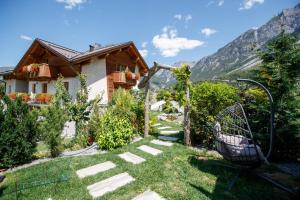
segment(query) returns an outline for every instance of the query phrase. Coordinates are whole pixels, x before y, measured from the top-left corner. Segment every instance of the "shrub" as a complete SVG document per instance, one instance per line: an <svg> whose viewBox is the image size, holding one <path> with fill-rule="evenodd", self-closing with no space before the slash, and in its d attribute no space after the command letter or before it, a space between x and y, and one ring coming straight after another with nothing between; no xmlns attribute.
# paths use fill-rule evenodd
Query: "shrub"
<svg viewBox="0 0 300 200"><path fill-rule="evenodd" d="M0 81L0 99L5 95L6 87L5 89L5 84L4 83Z"/></svg>
<svg viewBox="0 0 300 200"><path fill-rule="evenodd" d="M162 110L163 110L164 113L170 113L174 112L173 105L172 105L170 100L166 100L164 105L163 106Z"/></svg>
<svg viewBox="0 0 300 200"><path fill-rule="evenodd" d="M191 131L193 139L193 143L200 142L204 145L208 147L212 147L213 143L213 137L210 124L214 121L215 116L222 110L226 107L233 104L237 98L237 92L236 88L224 83L219 83L203 82L193 85L191 88L191 104L192 108L191 115Z"/></svg>
<svg viewBox="0 0 300 200"><path fill-rule="evenodd" d="M47 145L49 146L51 155L53 157L55 157L59 155L61 151L63 138L61 136L62 131L66 122L67 122L68 118L66 110L66 105L69 99L69 98L62 81L62 78L59 78L56 84L56 92L53 99L49 105L48 107L42 108L41 113L42 120L40 123L39 128L42 134L42 138Z"/></svg>
<svg viewBox="0 0 300 200"><path fill-rule="evenodd" d="M250 88L242 92L242 101L244 102L244 106L243 107L247 116L250 127L256 142L258 142L261 148L266 152L267 148L268 148L270 135L269 134L270 120L269 103L268 98L265 92L262 90L258 88Z"/></svg>
<svg viewBox="0 0 300 200"><path fill-rule="evenodd" d="M23 103L21 99L17 97L16 101L11 101L8 97L4 97L0 103L0 168L4 168L11 167L16 165L25 163L29 161L33 158L33 153L35 152L36 144L38 137L37 118L37 114L35 110L31 111L30 110L27 104Z"/></svg>
<svg viewBox="0 0 300 200"><path fill-rule="evenodd" d="M134 127L133 127L131 122L126 116L122 115L115 115L115 114L112 110L108 110L101 118L98 126L97 131L96 141L100 148L105 149L112 149L123 146L129 143L132 138L134 131Z"/></svg>

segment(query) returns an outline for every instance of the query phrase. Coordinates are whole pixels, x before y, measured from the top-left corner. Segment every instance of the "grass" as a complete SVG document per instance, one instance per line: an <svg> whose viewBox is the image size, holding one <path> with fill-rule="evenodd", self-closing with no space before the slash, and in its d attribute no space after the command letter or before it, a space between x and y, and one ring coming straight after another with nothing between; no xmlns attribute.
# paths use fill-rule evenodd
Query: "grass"
<svg viewBox="0 0 300 200"><path fill-rule="evenodd" d="M123 172L127 172L137 180L113 192L105 194L101 199L117 199L128 200L149 189L156 192L166 199L178 200L187 199L191 200L212 199L274 199L286 199L290 198L286 194L257 178L249 176L242 176L237 182L232 191L226 193L226 188L234 176L235 172L220 166L216 163L223 162L220 158L206 152L200 152L186 147L179 142L170 147L159 146L149 142L154 138L154 135L140 141L112 151L105 154L68 158L60 158L8 174L6 180L1 184L0 195L0 199L7 200L15 199L15 183L17 180L19 189L25 188L18 193L18 199L46 199L50 198L55 199L92 199L86 187L94 183ZM108 171L93 176L80 179L76 176L76 170L106 161L111 161L115 163L117 167ZM116 155L127 151L129 151L146 159L146 162L136 165L125 162ZM142 144L147 144L164 152L156 157L145 153L136 148ZM55 183L50 182L61 179L61 182ZM39 148L43 151L43 145Z"/></svg>
<svg viewBox="0 0 300 200"><path fill-rule="evenodd" d="M14 182L17 178L19 183L31 182L39 180L50 180L59 177L61 173L70 179L56 184L48 184L41 186L25 189L19 192L19 199L47 199L51 197L53 199L91 199L86 187L91 184L122 172L127 172L137 180L122 188L111 193L106 194L102 199L131 199L149 188L167 199L268 199L287 199L286 194L274 188L270 185L256 178L246 176L241 178L231 192L225 192L229 181L234 177L234 172L216 165L216 162L220 162L217 158L205 155L205 153L200 153L190 149L180 144L176 144L172 147L163 147L148 143L153 138L148 138L120 149L115 150L106 154L81 157L67 158L58 159L9 174L2 185L3 193L0 199L14 199L15 193L6 194L14 189ZM104 173L100 173L94 176L85 178L81 180L76 176L75 171L108 160L113 161L117 167ZM133 165L120 159L117 154L128 151L148 159L147 161L139 165ZM146 144L154 147L163 150L163 154L156 156L151 156L135 148L142 144ZM195 159L201 154L201 158L207 158L201 160Z"/></svg>

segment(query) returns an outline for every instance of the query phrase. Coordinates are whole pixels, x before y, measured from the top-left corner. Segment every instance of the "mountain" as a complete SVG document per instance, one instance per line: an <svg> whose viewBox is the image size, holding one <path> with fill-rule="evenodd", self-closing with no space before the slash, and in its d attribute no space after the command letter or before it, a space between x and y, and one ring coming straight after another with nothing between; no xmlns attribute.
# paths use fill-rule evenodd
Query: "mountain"
<svg viewBox="0 0 300 200"><path fill-rule="evenodd" d="M284 29L288 33L294 33L300 35L300 4L297 4L294 8L286 9L259 28L254 28L247 31L228 44L221 48L215 53L209 56L203 58L198 61L192 69L192 75L191 77L192 81L196 81L218 77L235 72L239 70L245 70L257 66L260 62L255 53L257 49L262 49L266 43L271 39L275 37Z"/></svg>
<svg viewBox="0 0 300 200"><path fill-rule="evenodd" d="M157 88L165 88L175 83L176 81L174 77L172 75L170 71L166 70L160 70L155 74L151 80L152 87ZM178 67L179 67L183 64L188 64L192 69L196 62L190 61L179 61L175 63L171 66Z"/></svg>
<svg viewBox="0 0 300 200"><path fill-rule="evenodd" d="M247 31L220 49L215 53L209 56L203 58L196 62L181 61L173 65L179 66L183 63L190 63L192 73L191 78L193 82L197 81L210 79L227 75L231 75L235 72L246 72L246 70L256 66L261 62L256 55L256 51L259 49L263 49L266 43L278 35L283 30L289 33L294 33L300 35L300 3L293 8L283 10L280 14L274 17L261 27L257 28L253 28ZM167 87L173 84L175 80L168 71L161 71L156 74L152 81L154 87L162 88Z"/></svg>

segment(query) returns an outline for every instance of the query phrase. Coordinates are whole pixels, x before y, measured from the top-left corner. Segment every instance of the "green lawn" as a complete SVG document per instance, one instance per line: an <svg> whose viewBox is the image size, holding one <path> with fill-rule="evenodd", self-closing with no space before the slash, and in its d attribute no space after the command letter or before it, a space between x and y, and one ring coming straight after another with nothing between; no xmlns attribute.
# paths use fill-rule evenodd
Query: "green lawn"
<svg viewBox="0 0 300 200"><path fill-rule="evenodd" d="M166 199L249 199L288 199L287 195L268 184L256 178L244 176L237 183L231 192L226 192L226 188L229 182L234 176L234 172L215 164L222 161L202 153L197 152L177 143L171 147L163 147L148 143L154 137L151 137L105 154L89 156L69 158L62 158L8 174L7 177L1 187L3 191L0 199L14 199L16 193L8 193L13 191L14 187L14 181L17 179L21 186L26 182L32 182L40 180L50 180L59 177L61 174L70 179L56 184L47 184L36 187L26 186L30 187L19 192L19 199L47 199L51 197L53 199L92 199L86 188L89 185L122 172L127 172L137 180L111 193L107 194L100 199L131 199L138 194L150 189L156 192ZM80 180L75 173L76 170L109 160L115 163L117 167L108 171ZM117 155L118 153L129 151L147 159L144 163L137 165L130 164L120 159ZM146 144L162 150L163 154L156 156L149 155L135 148L143 144ZM201 155L201 161L195 158Z"/></svg>

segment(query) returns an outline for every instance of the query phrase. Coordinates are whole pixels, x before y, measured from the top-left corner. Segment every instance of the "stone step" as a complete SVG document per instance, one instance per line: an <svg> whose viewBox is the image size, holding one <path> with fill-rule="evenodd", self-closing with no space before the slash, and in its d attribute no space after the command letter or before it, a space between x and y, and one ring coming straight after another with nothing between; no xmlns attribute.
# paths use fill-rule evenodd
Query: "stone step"
<svg viewBox="0 0 300 200"><path fill-rule="evenodd" d="M162 126L164 127L159 127L156 129L160 130L169 129L173 127L167 126Z"/></svg>
<svg viewBox="0 0 300 200"><path fill-rule="evenodd" d="M145 160L145 159L134 154L129 152L124 152L126 153L119 154L118 156L128 162L130 162L134 164L139 164L147 160Z"/></svg>
<svg viewBox="0 0 300 200"><path fill-rule="evenodd" d="M153 127L157 127L163 125L161 123L157 123L153 125Z"/></svg>
<svg viewBox="0 0 300 200"><path fill-rule="evenodd" d="M169 147L173 145L173 143L169 142L162 141L160 140L155 139L150 142L157 145L168 146Z"/></svg>
<svg viewBox="0 0 300 200"><path fill-rule="evenodd" d="M176 141L180 139L176 137L164 136L158 136L158 139L162 140L171 141Z"/></svg>
<svg viewBox="0 0 300 200"><path fill-rule="evenodd" d="M143 146L140 146L137 148L145 152L155 156L161 153L162 153L162 151L151 147L146 145L141 145Z"/></svg>
<svg viewBox="0 0 300 200"><path fill-rule="evenodd" d="M101 172L106 171L108 170L116 167L116 165L110 161L109 161L102 163L98 164L85 168L81 169L76 171L76 173L79 178L83 178L89 176L94 175Z"/></svg>
<svg viewBox="0 0 300 200"><path fill-rule="evenodd" d="M164 200L164 198L163 198L155 192L148 190L143 193L139 195L132 199L133 200Z"/></svg>
<svg viewBox="0 0 300 200"><path fill-rule="evenodd" d="M100 197L109 192L111 192L121 187L126 185L131 182L135 180L135 179L126 172L119 174L106 179L99 182L93 184L87 187L91 196L94 198L96 198Z"/></svg>
<svg viewBox="0 0 300 200"><path fill-rule="evenodd" d="M169 135L170 134L177 134L181 131L175 130L163 130L165 131L160 131L161 134Z"/></svg>

